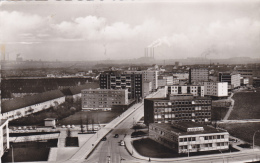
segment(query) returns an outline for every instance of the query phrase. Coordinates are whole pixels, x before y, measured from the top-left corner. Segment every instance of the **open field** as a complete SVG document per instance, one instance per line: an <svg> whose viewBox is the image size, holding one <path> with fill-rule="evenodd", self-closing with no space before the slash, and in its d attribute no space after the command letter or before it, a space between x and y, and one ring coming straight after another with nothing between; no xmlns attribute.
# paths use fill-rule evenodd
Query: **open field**
<svg viewBox="0 0 260 163"><path fill-rule="evenodd" d="M118 110L114 110L116 111L81 111L74 114L68 117L63 119L58 122L59 125L79 125L81 124L81 120L82 118L82 123L85 124L86 124L88 120L88 122L89 124L94 123L94 124L101 123L99 124L107 123L111 121L122 113L124 111ZM93 123L92 121L93 119Z"/></svg>
<svg viewBox="0 0 260 163"><path fill-rule="evenodd" d="M211 115L212 113L211 117L212 121L221 120L223 119L228 111L229 108L225 107L212 107L212 110Z"/></svg>
<svg viewBox="0 0 260 163"><path fill-rule="evenodd" d="M220 124L219 127L224 128L228 131L231 135L241 139L249 143L252 143L253 141L253 135L255 131L260 130L260 123L255 122L253 123L246 123L228 124ZM258 132L255 137L255 144L259 146L260 146L260 133Z"/></svg>
<svg viewBox="0 0 260 163"><path fill-rule="evenodd" d="M234 94L233 99L235 100L235 104L230 116L228 119L232 120L247 119L259 119L260 117L260 89L258 89L257 92L239 92Z"/></svg>

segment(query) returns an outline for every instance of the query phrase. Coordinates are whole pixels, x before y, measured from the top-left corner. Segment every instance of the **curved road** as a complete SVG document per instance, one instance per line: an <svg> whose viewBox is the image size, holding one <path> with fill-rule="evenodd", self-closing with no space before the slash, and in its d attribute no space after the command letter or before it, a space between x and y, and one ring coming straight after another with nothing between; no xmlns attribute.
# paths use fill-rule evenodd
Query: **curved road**
<svg viewBox="0 0 260 163"><path fill-rule="evenodd" d="M136 110L128 117L123 121L106 136L108 140L104 141L101 141L100 143L90 156L85 162L96 163L119 163L124 161L124 160L139 161L141 160L133 158L131 155L126 149L125 146L120 146L119 142L124 139L125 135L126 134L130 134L134 131L131 129L134 123L140 120L144 115L144 108L143 102L139 107L135 108ZM160 90L153 95L152 93L149 97L165 97L165 91L164 89L160 89ZM118 138L114 138L115 133L116 134L120 134Z"/></svg>

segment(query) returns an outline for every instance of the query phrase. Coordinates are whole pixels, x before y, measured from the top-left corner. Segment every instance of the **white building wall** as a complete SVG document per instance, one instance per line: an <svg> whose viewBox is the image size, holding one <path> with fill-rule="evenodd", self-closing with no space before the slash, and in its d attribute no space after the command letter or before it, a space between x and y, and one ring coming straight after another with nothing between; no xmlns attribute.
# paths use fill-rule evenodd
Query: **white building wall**
<svg viewBox="0 0 260 163"><path fill-rule="evenodd" d="M210 96L223 97L228 96L228 83L226 82L204 82L204 86L205 92L204 94Z"/></svg>
<svg viewBox="0 0 260 163"><path fill-rule="evenodd" d="M55 103L61 104L61 103L65 102L65 97L59 97L61 98L57 98L52 100L37 104L33 105L18 109L14 110L4 113L2 113L2 118L5 119L14 120L12 119L17 119L24 116L29 115L33 113L41 111L47 109L52 106L55 106ZM33 112L26 112L31 109L31 108L34 109ZM19 112L21 113L18 117L17 113Z"/></svg>
<svg viewBox="0 0 260 163"><path fill-rule="evenodd" d="M232 89L240 86L240 76L242 75L238 74L235 74L231 75L231 85Z"/></svg>
<svg viewBox="0 0 260 163"><path fill-rule="evenodd" d="M9 133L8 120L0 126L0 157L2 157L4 153L4 145L3 147L4 141L4 133L3 128L6 127L6 140L5 140L7 143L7 149L11 148L10 147L9 142L10 137L9 139Z"/></svg>

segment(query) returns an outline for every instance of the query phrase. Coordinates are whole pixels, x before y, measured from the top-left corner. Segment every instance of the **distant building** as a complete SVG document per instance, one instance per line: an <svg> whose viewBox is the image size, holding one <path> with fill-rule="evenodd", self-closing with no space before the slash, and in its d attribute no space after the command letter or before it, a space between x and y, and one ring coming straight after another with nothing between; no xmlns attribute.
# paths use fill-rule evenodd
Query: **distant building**
<svg viewBox="0 0 260 163"><path fill-rule="evenodd" d="M260 87L260 78L258 77L253 77L253 86L256 87Z"/></svg>
<svg viewBox="0 0 260 163"><path fill-rule="evenodd" d="M191 121L205 123L209 123L211 120L211 105L212 103L211 98L205 97L195 97L192 95L168 95L168 97L166 98L150 98L144 99L144 122L145 124L154 123L169 123L185 121Z"/></svg>
<svg viewBox="0 0 260 163"><path fill-rule="evenodd" d="M189 83L194 83L208 81L209 79L209 70L205 68L193 68L189 69Z"/></svg>
<svg viewBox="0 0 260 163"><path fill-rule="evenodd" d="M125 71L126 74L142 74L143 80L145 82L152 82L152 89L155 90L158 88L158 71L154 70L146 70L142 71Z"/></svg>
<svg viewBox="0 0 260 163"><path fill-rule="evenodd" d="M99 79L100 83L100 88L103 89L128 89L128 98L131 99L138 99L144 96L143 87L143 78L142 74L127 74L123 72L117 71L107 71L99 75L101 76L100 77Z"/></svg>
<svg viewBox="0 0 260 163"><path fill-rule="evenodd" d="M204 97L204 86L196 85L170 85L172 86L167 86L168 90L168 94L178 95L179 94L192 94L194 96L199 96Z"/></svg>
<svg viewBox="0 0 260 163"><path fill-rule="evenodd" d="M241 86L245 86L249 85L249 78L242 77L241 76L240 81Z"/></svg>
<svg viewBox="0 0 260 163"><path fill-rule="evenodd" d="M228 89L232 89L236 88L240 86L240 74L227 72L220 72L219 75L219 81L222 82L228 82Z"/></svg>
<svg viewBox="0 0 260 163"><path fill-rule="evenodd" d="M217 129L204 125L192 122L180 122L182 123L163 124L153 123L149 125L149 137L159 143L180 153L198 152L218 150L225 150L229 149L229 134L226 130Z"/></svg>
<svg viewBox="0 0 260 163"><path fill-rule="evenodd" d="M128 104L128 93L127 89L114 89L116 90L110 89L84 89L86 90L82 90L82 109L92 110L99 109L107 110L111 110L111 109L113 105L124 105Z"/></svg>
<svg viewBox="0 0 260 163"><path fill-rule="evenodd" d="M174 80L173 82L173 76L158 76L158 87L166 86L171 85L173 85Z"/></svg>
<svg viewBox="0 0 260 163"><path fill-rule="evenodd" d="M6 119L0 119L0 156L2 157L5 151L10 148L9 143L9 135L8 120Z"/></svg>
<svg viewBox="0 0 260 163"><path fill-rule="evenodd" d="M173 73L173 76L177 78L179 80L183 80L187 79L188 81L189 77L189 73L183 73L185 72L181 73Z"/></svg>
<svg viewBox="0 0 260 163"><path fill-rule="evenodd" d="M228 83L226 82L204 82L204 92L205 96L211 96L219 98L222 97L227 97L228 95Z"/></svg>
<svg viewBox="0 0 260 163"><path fill-rule="evenodd" d="M56 125L56 118L47 118L45 119L44 120L44 126L49 127L55 127Z"/></svg>
<svg viewBox="0 0 260 163"><path fill-rule="evenodd" d="M145 97L151 93L152 91L152 82L147 81L143 83L143 87L144 97Z"/></svg>

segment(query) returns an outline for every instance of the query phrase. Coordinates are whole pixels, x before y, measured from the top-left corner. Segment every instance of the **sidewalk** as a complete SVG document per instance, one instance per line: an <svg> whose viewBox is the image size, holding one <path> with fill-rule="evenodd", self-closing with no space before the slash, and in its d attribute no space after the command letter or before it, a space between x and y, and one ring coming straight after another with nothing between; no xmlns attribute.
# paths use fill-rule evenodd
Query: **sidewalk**
<svg viewBox="0 0 260 163"><path fill-rule="evenodd" d="M248 153L253 153L257 152L260 153L260 149L259 148L251 149L247 149L239 148L242 150L239 152L226 153L220 154L222 153L216 154L207 155L195 156L190 156L189 158L185 157L167 158L157 158L147 157L140 155L133 147L132 141L133 142L134 140L141 139L143 138L131 138L130 134L129 136L128 134L125 139L124 138L125 142L127 151L134 157L138 159L145 160L149 161L149 159L152 161L169 162L180 161L184 161L188 159L190 161L194 159L195 160L212 157L212 159L217 158L221 158L219 159L225 158L236 157L240 158L238 157L241 155L245 155ZM241 162L243 162L242 159ZM260 157L260 154L259 155Z"/></svg>

